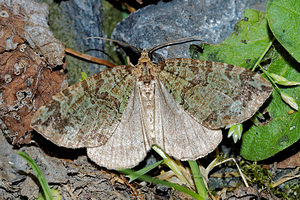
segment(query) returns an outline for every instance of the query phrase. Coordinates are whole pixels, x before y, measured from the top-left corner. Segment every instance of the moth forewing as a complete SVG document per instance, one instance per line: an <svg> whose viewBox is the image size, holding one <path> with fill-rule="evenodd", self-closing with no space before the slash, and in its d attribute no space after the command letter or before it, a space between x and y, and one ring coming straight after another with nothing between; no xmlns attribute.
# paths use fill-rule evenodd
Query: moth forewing
<svg viewBox="0 0 300 200"><path fill-rule="evenodd" d="M96 147L106 142L109 137L113 134L128 103L128 101L135 83L135 78L131 72L132 68L125 66L117 66L117 67L103 71L87 79L64 90L53 96L51 101L45 105L40 107L32 118L31 127L48 139L58 145L70 148L91 147Z"/></svg>
<svg viewBox="0 0 300 200"><path fill-rule="evenodd" d="M121 121L115 132L109 140L104 145L94 148L87 148L87 151L89 158L99 165L105 167L109 169L117 169L130 168L135 166L142 161L151 147L152 142L148 136L146 132L145 126L142 121L142 108L140 96L138 95L139 91L137 83L129 100L128 106L126 108L121 119Z"/></svg>
<svg viewBox="0 0 300 200"><path fill-rule="evenodd" d="M222 128L228 125L241 123L251 118L273 91L272 85L258 74L247 69L232 65L222 63L192 59L168 59L162 62L158 65L161 71L158 76L167 89L172 95L177 103L179 103L184 109L188 113L198 120L198 122L210 129L215 129Z"/></svg>

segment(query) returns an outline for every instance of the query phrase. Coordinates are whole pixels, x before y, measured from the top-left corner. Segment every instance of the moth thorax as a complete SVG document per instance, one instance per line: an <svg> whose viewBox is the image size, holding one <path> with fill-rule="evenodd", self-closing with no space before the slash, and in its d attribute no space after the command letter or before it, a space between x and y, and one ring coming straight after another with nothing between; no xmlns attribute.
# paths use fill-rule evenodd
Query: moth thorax
<svg viewBox="0 0 300 200"><path fill-rule="evenodd" d="M150 82L142 82L144 81L139 82L140 95L141 95L142 110L144 118L143 120L144 122L147 134L151 136L151 140L155 138L154 131L154 119L155 97L155 80L151 80Z"/></svg>
<svg viewBox="0 0 300 200"><path fill-rule="evenodd" d="M148 53L146 49L144 49L141 54L141 57L140 57L137 65L136 66L135 74L139 81L142 81L146 83L150 83L154 78L154 77L156 74L156 65L152 63L148 55Z"/></svg>
<svg viewBox="0 0 300 200"><path fill-rule="evenodd" d="M141 81L145 83L146 84L150 84L150 82L154 80L154 75L155 75L153 64L148 62L141 62L143 63L139 63L137 68L136 75L139 81Z"/></svg>

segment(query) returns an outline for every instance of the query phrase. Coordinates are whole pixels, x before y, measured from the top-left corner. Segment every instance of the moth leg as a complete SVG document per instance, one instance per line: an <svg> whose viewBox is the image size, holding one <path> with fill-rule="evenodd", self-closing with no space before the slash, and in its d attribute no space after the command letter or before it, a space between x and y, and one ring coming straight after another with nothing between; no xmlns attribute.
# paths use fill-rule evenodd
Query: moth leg
<svg viewBox="0 0 300 200"><path fill-rule="evenodd" d="M131 63L130 58L129 56L126 56L127 64L134 68L135 67L134 64Z"/></svg>

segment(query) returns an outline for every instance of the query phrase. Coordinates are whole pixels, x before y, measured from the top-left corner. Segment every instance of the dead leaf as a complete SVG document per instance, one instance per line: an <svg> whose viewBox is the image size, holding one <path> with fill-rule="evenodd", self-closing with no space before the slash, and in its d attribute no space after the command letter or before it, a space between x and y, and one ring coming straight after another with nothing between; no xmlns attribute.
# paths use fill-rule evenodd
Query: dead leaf
<svg viewBox="0 0 300 200"><path fill-rule="evenodd" d="M31 140L30 133L31 131L30 124L33 113L40 106L46 102L65 85L64 81L66 76L63 71L52 71L51 68L62 63L63 52L62 44L54 38L46 23L46 19L45 10L46 6L29 0L23 1L7 1L5 5L1 5L0 16L0 81L0 124L2 132L11 143L16 144L29 143ZM46 53L44 56L37 52L30 46L26 44L26 38L34 38L40 42L33 42L36 49ZM37 16L39 7L42 9L41 13L45 13L41 16ZM35 22L33 18L39 18ZM35 27L39 23L39 28ZM43 40L39 37L45 37ZM38 29L42 32L38 33ZM25 14L30 12L30 15ZM39 34L38 38L36 34Z"/></svg>
<svg viewBox="0 0 300 200"><path fill-rule="evenodd" d="M63 64L64 52L64 48L61 42L55 38L52 32L50 31L48 23L48 13L49 15L48 6L46 3L38 3L33 0L17 0L13 1L7 1L1 3L2 8L4 7L10 10L11 13L15 13L15 15L9 15L8 22L15 21L17 18L16 23L8 23L9 26L13 26L16 33L20 30L24 29L25 35L25 39L34 50L35 51L44 56L48 64L53 67ZM20 25L20 19L23 20L24 27ZM17 45L14 44L16 48Z"/></svg>
<svg viewBox="0 0 300 200"><path fill-rule="evenodd" d="M0 53L7 51L16 49L19 44L24 43L24 38L25 34L24 29L24 23L23 18L19 15L14 14L12 10L2 5L1 7L0 14Z"/></svg>
<svg viewBox="0 0 300 200"><path fill-rule="evenodd" d="M63 84L63 80L66 78L64 72L57 71L53 72L46 67L46 63L28 46L22 44L15 50L11 52L6 52L0 55L0 60L1 94L0 115L9 132L6 132L6 137L14 144L19 143L28 143L31 139L21 138L31 130L30 125L31 119L33 115L33 111L46 102L52 97L52 95L60 91L61 87L57 87ZM39 98L35 98L36 95Z"/></svg>
<svg viewBox="0 0 300 200"><path fill-rule="evenodd" d="M300 151L297 152L297 153L289 157L282 161L277 164L277 168L293 168L300 167Z"/></svg>

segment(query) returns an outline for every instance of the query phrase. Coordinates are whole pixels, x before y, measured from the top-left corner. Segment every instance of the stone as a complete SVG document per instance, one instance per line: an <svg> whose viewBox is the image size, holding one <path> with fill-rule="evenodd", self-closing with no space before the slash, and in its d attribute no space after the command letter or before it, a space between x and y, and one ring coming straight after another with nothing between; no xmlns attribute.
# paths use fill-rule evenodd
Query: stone
<svg viewBox="0 0 300 200"><path fill-rule="evenodd" d="M265 11L267 0L249 0L231 1L215 0L209 1L187 0L175 0L166 2L161 1L156 4L158 5L150 5L138 10L131 14L117 25L114 30L112 38L121 41L142 49L144 48L149 49L153 46L186 37L197 36L205 42L216 44L221 42L233 32L235 23L241 18L244 10L250 8ZM167 58L189 58L189 47L192 42L179 45L170 45L155 52L156 54L153 59L157 63Z"/></svg>

